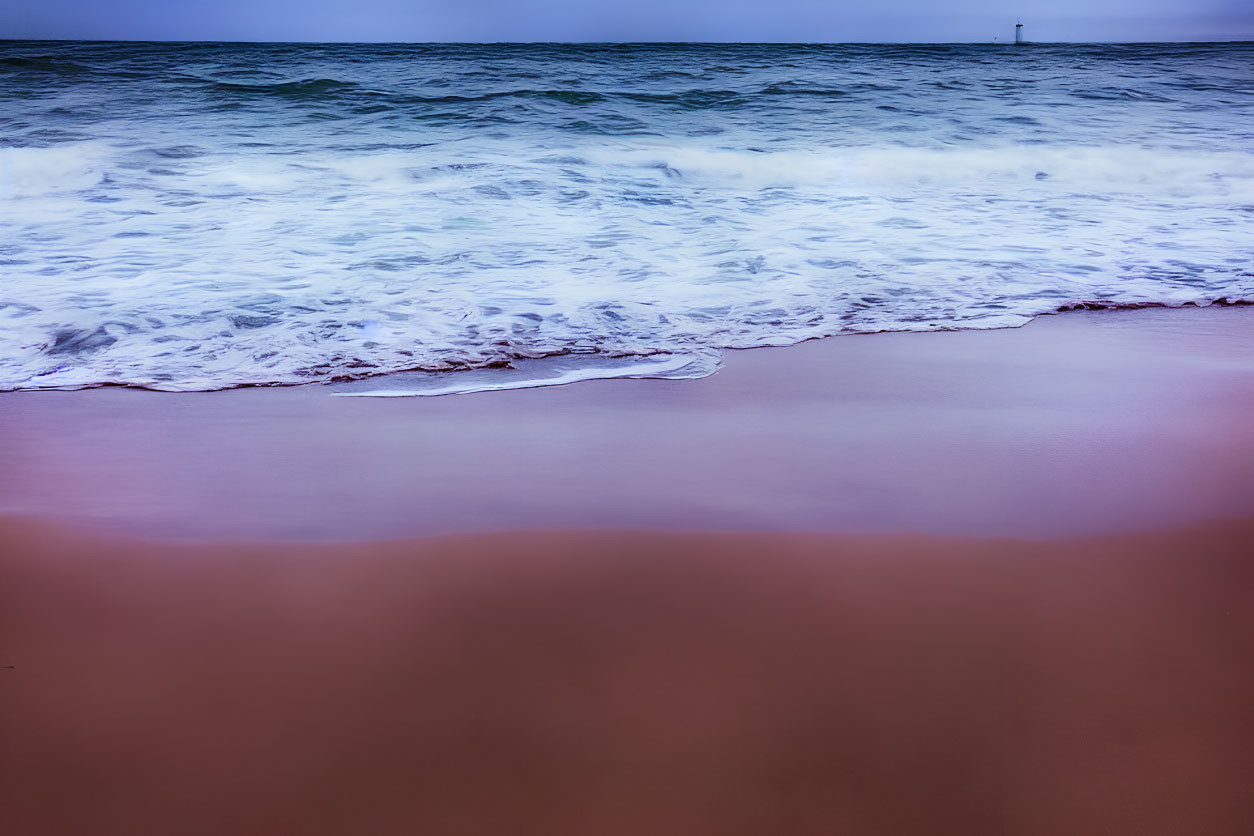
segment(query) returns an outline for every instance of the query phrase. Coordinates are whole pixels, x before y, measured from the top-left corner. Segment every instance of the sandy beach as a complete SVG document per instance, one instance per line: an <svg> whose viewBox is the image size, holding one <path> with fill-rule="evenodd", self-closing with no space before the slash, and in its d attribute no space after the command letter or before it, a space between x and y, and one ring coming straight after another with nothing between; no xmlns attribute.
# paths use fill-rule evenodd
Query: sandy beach
<svg viewBox="0 0 1254 836"><path fill-rule="evenodd" d="M1039 543L896 537L570 533L476 536L371 546L271 547L157 546L64 536L27 523L0 526L0 652L13 669L0 671L0 829L12 834L500 834L1111 834L1243 834L1254 816L1249 787L1254 771L1254 621L1250 523L1217 525L1168 534Z"/></svg>
<svg viewBox="0 0 1254 836"><path fill-rule="evenodd" d="M547 389L397 400L338 398L325 386L180 395L118 390L0 394L0 831L17 834L831 834L1245 834L1254 818L1254 668L1254 433L1254 309L1063 314L1008 331L875 335L729 354L721 372L699 381L607 381Z"/></svg>

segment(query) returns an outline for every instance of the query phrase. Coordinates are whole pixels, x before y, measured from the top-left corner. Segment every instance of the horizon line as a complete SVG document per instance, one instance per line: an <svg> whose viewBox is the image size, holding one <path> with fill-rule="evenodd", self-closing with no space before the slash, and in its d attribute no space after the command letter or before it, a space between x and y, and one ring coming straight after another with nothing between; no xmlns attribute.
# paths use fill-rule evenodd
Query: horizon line
<svg viewBox="0 0 1254 836"><path fill-rule="evenodd" d="M172 38L168 39L18 37L0 37L0 43L107 43L174 44L329 45L550 45L588 46L673 45L772 46L839 46L843 45L928 46L973 45L1024 46L1079 45L1254 44L1254 39L1213 40L1123 41L1029 41L1017 44L1012 40L1001 41L994 39L974 41L750 41L728 40L700 41L638 40L607 40L587 41L565 40L461 40L401 41L379 40L340 41L336 40L236 40Z"/></svg>

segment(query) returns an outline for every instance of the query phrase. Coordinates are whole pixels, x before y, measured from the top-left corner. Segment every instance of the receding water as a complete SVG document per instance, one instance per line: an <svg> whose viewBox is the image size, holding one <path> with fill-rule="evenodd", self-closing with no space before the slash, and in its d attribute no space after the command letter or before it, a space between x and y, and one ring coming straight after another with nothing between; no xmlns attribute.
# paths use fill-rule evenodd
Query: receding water
<svg viewBox="0 0 1254 836"><path fill-rule="evenodd" d="M406 370L447 371L560 355L562 365L535 375L538 382L633 374L693 376L716 368L718 348L775 345L844 332L1004 327L1080 301L1122 305L1254 300L1254 45L986 46L57 44L9 41L0 54L0 390L122 383L177 390L343 379ZM417 386L413 393L491 388L482 374L459 373Z"/></svg>

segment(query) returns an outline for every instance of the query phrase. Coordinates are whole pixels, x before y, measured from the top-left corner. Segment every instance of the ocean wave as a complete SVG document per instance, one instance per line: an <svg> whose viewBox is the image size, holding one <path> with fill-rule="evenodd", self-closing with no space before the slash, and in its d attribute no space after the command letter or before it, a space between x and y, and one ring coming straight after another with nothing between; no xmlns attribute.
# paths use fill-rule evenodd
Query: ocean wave
<svg viewBox="0 0 1254 836"><path fill-rule="evenodd" d="M0 389L124 385L180 391L380 377L407 370L430 376L486 368L519 382L532 373L557 380L707 357L722 349L785 344L833 334L1012 327L1060 309L1247 303L1254 295L1254 160L1242 73L1250 48L1000 50L990 47L492 47L0 45L8 73L0 142ZM90 84L51 83L20 63L45 60L91 68Z"/></svg>
<svg viewBox="0 0 1254 836"><path fill-rule="evenodd" d="M521 161L508 143L465 160L433 147L357 156L270 155L245 161L190 145L156 145L144 152L183 169L134 168L135 151L103 151L99 144L42 149L0 149L0 166L11 198L0 220L23 231L14 250L22 307L0 309L0 388L43 388L117 383L176 390L352 378L412 369L447 371L575 352L624 357L788 343L838 333L1012 326L1069 305L1175 305L1250 297L1249 238L1217 206L1254 203L1254 154L1151 152L1117 148L849 149L771 152L623 141L575 147L566 154ZM53 218L78 217L49 236ZM1148 223L1159 225L1157 240L1140 238ZM1216 263L1214 252L1247 260ZM982 225L999 230L992 243Z"/></svg>
<svg viewBox="0 0 1254 836"><path fill-rule="evenodd" d="M217 81L211 82L213 88L216 92L253 96L276 96L296 100L310 99L315 100L329 96L358 89L359 85L353 82L327 78L315 78L292 81L257 84Z"/></svg>
<svg viewBox="0 0 1254 836"><path fill-rule="evenodd" d="M661 105L694 110L736 106L744 103L756 94L742 91L697 89L669 92L642 92L625 90L533 89L525 88L488 91L472 95L460 94L424 95L406 91L370 88L356 83L331 79L307 79L307 80L261 84L212 81L212 91L221 94L256 96L276 96L295 101L327 101L350 95L394 107L441 105L471 105L513 100L557 103L576 106L595 104L613 100ZM825 95L827 91L799 90L798 95ZM786 91L769 89L761 92L765 95L779 95Z"/></svg>
<svg viewBox="0 0 1254 836"><path fill-rule="evenodd" d="M48 56L0 56L0 71L7 69L27 71L74 74L88 72L88 68L77 62L67 59Z"/></svg>

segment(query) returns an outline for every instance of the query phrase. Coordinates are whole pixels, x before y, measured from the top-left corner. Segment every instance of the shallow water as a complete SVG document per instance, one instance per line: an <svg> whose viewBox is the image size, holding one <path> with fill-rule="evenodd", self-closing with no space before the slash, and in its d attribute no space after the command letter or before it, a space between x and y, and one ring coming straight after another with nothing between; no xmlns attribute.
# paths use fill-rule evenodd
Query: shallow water
<svg viewBox="0 0 1254 836"><path fill-rule="evenodd" d="M8 42L0 54L0 390L118 383L176 390L332 380L406 370L442 372L558 355L535 382L636 373L691 376L715 369L718 348L784 344L839 332L1005 327L1078 302L1126 305L1254 301L1254 45L954 46L61 44ZM491 375L457 373L414 387L390 383L390 395L492 388Z"/></svg>

